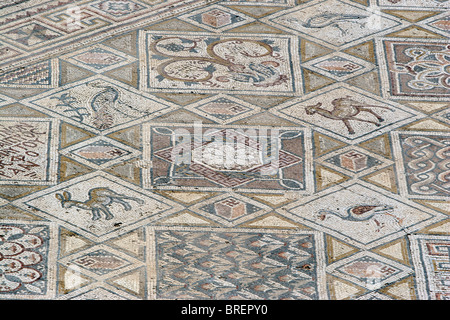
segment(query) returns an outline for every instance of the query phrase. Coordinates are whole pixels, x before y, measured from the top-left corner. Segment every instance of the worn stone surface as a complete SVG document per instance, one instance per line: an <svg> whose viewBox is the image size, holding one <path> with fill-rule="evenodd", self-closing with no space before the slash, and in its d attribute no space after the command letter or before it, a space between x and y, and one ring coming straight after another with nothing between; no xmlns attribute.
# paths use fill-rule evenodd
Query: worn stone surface
<svg viewBox="0 0 450 320"><path fill-rule="evenodd" d="M6 0L0 6L0 300L29 299L292 299L333 300L356 299L406 300L450 300L450 166L450 59L448 2L433 0L382 0L375 2L356 0L263 0L259 1L147 0Z"/></svg>

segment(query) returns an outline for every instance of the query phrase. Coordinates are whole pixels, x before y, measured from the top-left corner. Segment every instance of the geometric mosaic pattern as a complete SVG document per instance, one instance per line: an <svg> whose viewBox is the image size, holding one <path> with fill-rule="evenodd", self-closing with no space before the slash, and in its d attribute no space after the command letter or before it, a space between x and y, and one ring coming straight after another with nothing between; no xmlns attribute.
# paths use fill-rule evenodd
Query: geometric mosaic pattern
<svg viewBox="0 0 450 320"><path fill-rule="evenodd" d="M415 262L418 264L422 262L418 271L424 280L419 289L419 293L423 299L440 300L448 300L450 293L450 289L448 284L449 280L449 247L450 243L448 237L430 236L414 236L412 240L416 249L415 254Z"/></svg>
<svg viewBox="0 0 450 320"><path fill-rule="evenodd" d="M428 0L375 1L347 0L207 0L4 0L0 7L0 300L432 300L450 300L450 73L449 18L446 1Z"/></svg>
<svg viewBox="0 0 450 320"><path fill-rule="evenodd" d="M196 231L186 232L175 230L155 230L155 239L158 243L159 256L156 294L162 298L229 299L271 299L275 298L318 299L324 294L323 290L324 286L319 272L323 267L316 253L318 248L313 234L298 234L294 237L273 233L241 233L228 230L224 232L215 232ZM274 291L274 281L278 285ZM194 248L196 254L191 253Z"/></svg>

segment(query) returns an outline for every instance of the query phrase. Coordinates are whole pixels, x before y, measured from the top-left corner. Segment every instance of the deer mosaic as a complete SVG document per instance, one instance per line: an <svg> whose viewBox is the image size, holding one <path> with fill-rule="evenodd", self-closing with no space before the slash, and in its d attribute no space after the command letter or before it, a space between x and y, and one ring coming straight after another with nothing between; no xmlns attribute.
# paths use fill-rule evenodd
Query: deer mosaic
<svg viewBox="0 0 450 320"><path fill-rule="evenodd" d="M117 203L122 205L127 212L132 209L131 205L126 200L134 201L140 204L144 204L143 200L117 193L108 188L95 188L88 191L89 199L83 202L81 201L71 200L71 196L70 192L65 191L61 194L58 193L54 196L60 201L63 208L67 208L76 207L87 210L90 210L92 214L92 220L99 220L101 217L101 213L103 213L107 221L115 217L114 216L107 206L113 203Z"/></svg>

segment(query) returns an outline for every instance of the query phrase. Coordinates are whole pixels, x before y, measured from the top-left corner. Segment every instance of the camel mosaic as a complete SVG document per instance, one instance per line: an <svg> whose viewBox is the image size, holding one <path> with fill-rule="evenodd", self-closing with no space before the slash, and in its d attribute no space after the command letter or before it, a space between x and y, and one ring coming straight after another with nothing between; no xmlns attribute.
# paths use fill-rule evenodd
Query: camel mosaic
<svg viewBox="0 0 450 320"><path fill-rule="evenodd" d="M333 109L330 111L326 109L322 108L322 103L320 102L316 104L305 107L306 113L309 115L318 114L329 119L342 121L348 130L348 134L354 134L355 132L350 122L350 120L373 124L376 126L380 126L384 119L374 111L371 108L378 108L392 111L392 109L388 107L368 104L354 100L349 96L338 98L332 100ZM356 116L363 112L369 113L376 118L376 121L361 118Z"/></svg>

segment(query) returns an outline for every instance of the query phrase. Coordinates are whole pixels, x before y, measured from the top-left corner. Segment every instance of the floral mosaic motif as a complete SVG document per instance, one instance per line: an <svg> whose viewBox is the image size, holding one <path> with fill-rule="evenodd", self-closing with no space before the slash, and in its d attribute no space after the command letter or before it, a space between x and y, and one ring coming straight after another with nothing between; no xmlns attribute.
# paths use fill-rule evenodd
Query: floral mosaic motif
<svg viewBox="0 0 450 320"><path fill-rule="evenodd" d="M44 226L36 226L8 225L2 224L0 227L0 298L2 294L44 294L46 289L45 268L46 258L48 247L48 227Z"/></svg>
<svg viewBox="0 0 450 320"><path fill-rule="evenodd" d="M289 92L294 90L292 82L293 78L291 69L288 63L290 46L292 46L290 38L272 39L263 38L227 37L208 36L152 35L148 34L148 40L150 53L148 70L149 76L148 88L152 88L207 89L221 90L234 88L239 85L240 90L262 91L261 90Z"/></svg>
<svg viewBox="0 0 450 320"><path fill-rule="evenodd" d="M392 77L391 84L392 96L398 96L431 97L444 97L450 95L450 46L444 43L402 42L385 41L384 45L387 55L388 69Z"/></svg>

